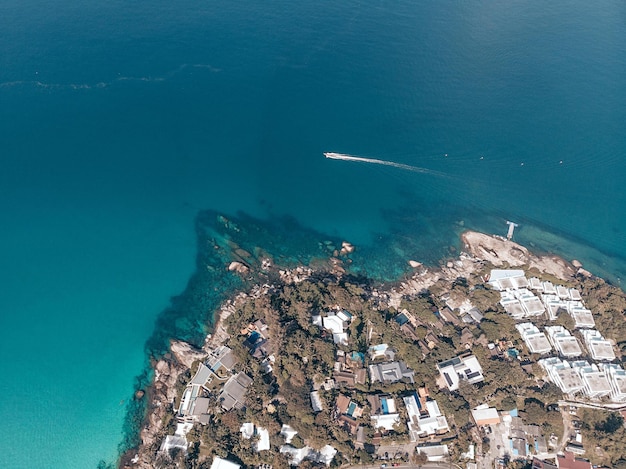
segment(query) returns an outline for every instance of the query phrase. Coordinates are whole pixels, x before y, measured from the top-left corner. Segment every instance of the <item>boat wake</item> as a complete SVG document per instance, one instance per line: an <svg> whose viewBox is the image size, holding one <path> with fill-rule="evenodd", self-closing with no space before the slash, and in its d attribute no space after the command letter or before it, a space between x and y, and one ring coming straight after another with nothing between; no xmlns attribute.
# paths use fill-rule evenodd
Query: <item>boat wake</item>
<svg viewBox="0 0 626 469"><path fill-rule="evenodd" d="M361 157L338 153L328 152L324 152L324 157L331 159L349 161L366 163L387 166L418 173L433 175L443 177L450 177L447 174L442 172L425 168L389 161L377 159Z"/></svg>

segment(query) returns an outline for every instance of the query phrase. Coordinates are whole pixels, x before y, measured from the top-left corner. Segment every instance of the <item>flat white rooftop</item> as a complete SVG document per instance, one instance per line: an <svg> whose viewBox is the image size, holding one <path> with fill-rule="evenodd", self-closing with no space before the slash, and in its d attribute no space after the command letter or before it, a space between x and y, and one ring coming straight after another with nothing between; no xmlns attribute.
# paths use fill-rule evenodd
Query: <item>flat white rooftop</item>
<svg viewBox="0 0 626 469"><path fill-rule="evenodd" d="M441 362L437 365L441 376L445 381L446 385L451 392L458 389L460 379L467 380L470 384L474 384L484 380L481 367L477 359L474 355L463 357L457 357Z"/></svg>
<svg viewBox="0 0 626 469"><path fill-rule="evenodd" d="M323 326L326 329L331 331L335 334L341 334L344 329L344 324L343 320L336 315L332 314L322 318Z"/></svg>
<svg viewBox="0 0 626 469"><path fill-rule="evenodd" d="M538 329L534 324L527 322L525 323L517 324L516 327L531 353L536 353L541 354L550 352L552 348L545 334Z"/></svg>
<svg viewBox="0 0 626 469"><path fill-rule="evenodd" d="M566 337L564 336L555 338L555 347L560 353L562 355L566 357L576 357L581 355L582 351L579 344L577 339L572 336Z"/></svg>
<svg viewBox="0 0 626 469"><path fill-rule="evenodd" d="M562 355L566 357L574 357L579 356L583 353L577 339L571 335L569 331L562 326L558 325L559 326L548 326L545 328L548 338L556 350Z"/></svg>
<svg viewBox="0 0 626 469"><path fill-rule="evenodd" d="M213 460L211 467L211 469L238 469L241 467L240 465L216 456Z"/></svg>
<svg viewBox="0 0 626 469"><path fill-rule="evenodd" d="M556 288L555 287L552 283L548 281L544 281L543 283L542 281L543 291L547 294L556 294L557 292Z"/></svg>
<svg viewBox="0 0 626 469"><path fill-rule="evenodd" d="M489 284L495 289L501 291L509 289L516 289L528 287L528 283L523 270L505 269L507 270L499 269L492 269L489 278Z"/></svg>
<svg viewBox="0 0 626 469"><path fill-rule="evenodd" d="M595 322L592 315L591 311L585 308L572 308L568 310L569 314L571 315L574 320L576 328L590 328L595 326Z"/></svg>
<svg viewBox="0 0 626 469"><path fill-rule="evenodd" d="M608 395L611 391L611 387L609 382L605 373L601 371L591 371L582 373L582 377L584 384L585 382L587 392L591 395Z"/></svg>
<svg viewBox="0 0 626 469"><path fill-rule="evenodd" d="M543 359L538 362L547 372L549 380L555 384L566 394L573 394L583 389L584 384L577 369L573 368L568 361L560 359L556 357L550 357L552 358ZM582 366L589 365L585 362L580 362Z"/></svg>
<svg viewBox="0 0 626 469"><path fill-rule="evenodd" d="M579 331L583 337L586 346L591 356L595 360L604 360L611 361L615 359L615 354L611 343L602 336L597 330L590 329L587 329Z"/></svg>
<svg viewBox="0 0 626 469"><path fill-rule="evenodd" d="M400 417L398 413L392 414L379 415L371 416L372 426L375 428L382 428L386 430L393 430L395 424L400 422Z"/></svg>
<svg viewBox="0 0 626 469"><path fill-rule="evenodd" d="M498 413L496 409L491 407L478 407L471 411L472 416L477 425L487 425L496 424L500 423L500 418Z"/></svg>
<svg viewBox="0 0 626 469"><path fill-rule="evenodd" d="M543 287L542 283L538 278L534 277L533 277L529 279L529 287L534 290L541 291L543 291Z"/></svg>

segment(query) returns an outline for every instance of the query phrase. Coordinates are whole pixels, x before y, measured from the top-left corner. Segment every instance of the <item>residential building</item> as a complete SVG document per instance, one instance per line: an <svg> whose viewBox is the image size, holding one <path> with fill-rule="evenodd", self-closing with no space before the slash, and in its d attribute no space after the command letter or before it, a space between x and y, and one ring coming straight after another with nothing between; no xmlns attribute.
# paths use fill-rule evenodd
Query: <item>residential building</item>
<svg viewBox="0 0 626 469"><path fill-rule="evenodd" d="M447 306L443 307L439 312L441 319L454 325L460 325L460 322L458 318L454 312Z"/></svg>
<svg viewBox="0 0 626 469"><path fill-rule="evenodd" d="M611 392L611 386L605 372L600 370L596 364L590 364L585 361L577 361L572 363L572 368L576 369L582 379L584 386L583 390L588 397L593 398L598 398L609 395Z"/></svg>
<svg viewBox="0 0 626 469"><path fill-rule="evenodd" d="M539 279L535 277L531 277L528 281L529 285L529 288L536 291L543 292L543 287L542 283Z"/></svg>
<svg viewBox="0 0 626 469"><path fill-rule="evenodd" d="M448 445L436 445L420 446L416 447L416 450L424 454L428 457L428 461L433 462L444 461L449 455Z"/></svg>
<svg viewBox="0 0 626 469"><path fill-rule="evenodd" d="M238 361L236 357L230 348L226 346L221 346L209 353L206 363L210 370L218 376L223 377L225 373L231 371Z"/></svg>
<svg viewBox="0 0 626 469"><path fill-rule="evenodd" d="M543 283L542 281L543 292L546 294L553 295L557 294L557 290L555 286L550 282L548 281L544 281Z"/></svg>
<svg viewBox="0 0 626 469"><path fill-rule="evenodd" d="M522 289L502 291L500 303L511 316L516 319L521 319L529 317L538 316L545 312L545 307L539 298L526 288L520 288Z"/></svg>
<svg viewBox="0 0 626 469"><path fill-rule="evenodd" d="M222 458L215 456L212 462L211 469L240 469L241 467L240 465Z"/></svg>
<svg viewBox="0 0 626 469"><path fill-rule="evenodd" d="M240 429L241 434L243 439L250 439L256 436L258 437L256 441L253 442L253 449L258 452L268 450L270 449L270 444L269 431L265 428L260 427L256 427L252 422L244 423Z"/></svg>
<svg viewBox="0 0 626 469"><path fill-rule="evenodd" d="M397 412L393 414L373 415L372 414L371 419L372 425L375 429L387 431L392 431L396 425L400 423L400 416Z"/></svg>
<svg viewBox="0 0 626 469"><path fill-rule="evenodd" d="M576 301L582 301L582 299L579 290L578 290L575 288L570 288L569 291L569 295L571 300Z"/></svg>
<svg viewBox="0 0 626 469"><path fill-rule="evenodd" d="M585 329L580 331L581 334L592 359L600 361L613 361L616 357L611 342L605 339L597 330L591 329Z"/></svg>
<svg viewBox="0 0 626 469"><path fill-rule="evenodd" d="M340 393L336 400L336 411L337 415L346 415L354 419L361 417L364 409L355 402L348 397Z"/></svg>
<svg viewBox="0 0 626 469"><path fill-rule="evenodd" d="M186 436L193 426L193 423L185 422L187 423L182 423L178 422L176 428L174 435L166 435L159 449L160 452L164 453L168 453L174 449L180 449L185 455L187 452L188 443Z"/></svg>
<svg viewBox="0 0 626 469"><path fill-rule="evenodd" d="M577 339L571 335L569 331L562 326L558 325L559 326L547 326L545 330L551 343L561 356L568 357L576 357L581 355L582 353L580 346Z"/></svg>
<svg viewBox="0 0 626 469"><path fill-rule="evenodd" d="M576 369L573 369L569 362L555 357L545 359L539 360L539 364L543 367L547 374L549 380L560 388L563 393L571 395L581 391L585 385Z"/></svg>
<svg viewBox="0 0 626 469"><path fill-rule="evenodd" d="M218 400L226 411L233 408L240 409L244 408L246 389L249 387L253 380L249 376L242 372L241 372L236 375L230 377L224 386L218 398Z"/></svg>
<svg viewBox="0 0 626 469"><path fill-rule="evenodd" d="M592 315L591 311L585 308L580 301L572 301L566 301L567 306L567 310L570 315L574 321L576 328L591 328L595 326L595 322Z"/></svg>
<svg viewBox="0 0 626 469"><path fill-rule="evenodd" d="M449 431L449 426L445 416L441 412L436 401L429 399L428 393L426 388L419 388L419 395L414 392L408 396L402 397L407 410L407 423L412 442L417 440L418 438L436 434L441 434Z"/></svg>
<svg viewBox="0 0 626 469"><path fill-rule="evenodd" d="M516 327L531 353L542 354L550 352L552 348L544 333L539 331L539 329L533 324L528 322L526 323L517 324Z"/></svg>
<svg viewBox="0 0 626 469"><path fill-rule="evenodd" d="M469 324L474 323L480 323L484 317L478 308L472 307L461 314L461 320L465 323Z"/></svg>
<svg viewBox="0 0 626 469"><path fill-rule="evenodd" d="M344 345L348 345L348 333L345 331L352 319L352 315L345 311L339 311L338 313L330 312L325 316L313 316L312 319L313 324L317 325L331 332L333 336L333 340L335 344Z"/></svg>
<svg viewBox="0 0 626 469"><path fill-rule="evenodd" d="M556 295L552 294L541 294L541 299L546 309L547 315L549 320L556 320L559 314L563 311L567 311L567 303Z"/></svg>
<svg viewBox="0 0 626 469"><path fill-rule="evenodd" d="M477 359L474 355L462 355L440 363L437 365L442 379L442 385L446 387L451 391L457 390L461 379L468 381L471 385L484 381L481 367Z"/></svg>
<svg viewBox="0 0 626 469"><path fill-rule="evenodd" d="M601 364L600 366L606 374L611 387L610 397L613 402L622 402L626 401L626 371L621 366L614 364Z"/></svg>
<svg viewBox="0 0 626 469"><path fill-rule="evenodd" d="M389 347L388 344L380 344L375 346L370 346L368 350L371 360L383 359L388 360L394 360L395 356L395 350Z"/></svg>
<svg viewBox="0 0 626 469"><path fill-rule="evenodd" d="M414 382L414 371L408 368L403 361L392 362L369 365L370 381L373 383L379 381L387 384L402 381Z"/></svg>
<svg viewBox="0 0 626 469"><path fill-rule="evenodd" d="M488 404L484 404L477 407L471 411L471 415L474 422L479 426L483 426L496 425L500 423L500 417L496 409L487 405Z"/></svg>
<svg viewBox="0 0 626 469"><path fill-rule="evenodd" d="M577 458L573 453L567 451L562 455L557 455L557 464L559 469L592 469L592 466L590 462L586 460L581 458Z"/></svg>
<svg viewBox="0 0 626 469"><path fill-rule="evenodd" d="M323 410L323 404L321 398L319 394L319 391L314 391L310 393L310 397L312 406L314 412L319 412Z"/></svg>
<svg viewBox="0 0 626 469"><path fill-rule="evenodd" d="M397 413L397 409L395 399L388 395L379 394L377 395L369 395L367 398L370 405L371 411L370 410L371 415L382 415L393 414Z"/></svg>
<svg viewBox="0 0 626 469"><path fill-rule="evenodd" d="M183 394L180 405L178 409L178 417L187 422L198 422L202 424L207 424L210 418L208 411L209 405L209 400L205 393L204 386L212 373L208 367L201 363L194 376L189 383Z"/></svg>
<svg viewBox="0 0 626 469"><path fill-rule="evenodd" d="M534 469L558 469L558 466L551 461L543 461L535 457L533 459L531 468Z"/></svg>
<svg viewBox="0 0 626 469"><path fill-rule="evenodd" d="M492 269L490 273L488 282L491 286L493 288L499 291L503 291L513 289L527 288L529 285L528 281L523 270L517 270L509 269L505 270L501 269Z"/></svg>

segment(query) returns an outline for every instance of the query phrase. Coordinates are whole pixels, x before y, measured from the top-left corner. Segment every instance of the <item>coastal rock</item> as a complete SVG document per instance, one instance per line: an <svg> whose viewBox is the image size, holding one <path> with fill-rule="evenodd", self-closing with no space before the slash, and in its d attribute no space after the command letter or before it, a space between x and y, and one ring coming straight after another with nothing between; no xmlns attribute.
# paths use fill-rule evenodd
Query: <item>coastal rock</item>
<svg viewBox="0 0 626 469"><path fill-rule="evenodd" d="M242 263L237 261L232 261L228 267L229 272L230 271L234 271L241 274L246 274L249 270L249 269L246 265Z"/></svg>
<svg viewBox="0 0 626 469"><path fill-rule="evenodd" d="M468 252L475 257L489 262L495 266L506 266L513 267L526 265L531 268L534 267L543 272L551 274L559 278L566 280L571 278L575 275L575 271L570 264L556 256L537 256L529 252L525 247L501 237L488 235L475 232L469 231L462 234L462 240Z"/></svg>
<svg viewBox="0 0 626 469"><path fill-rule="evenodd" d="M145 395L145 391L141 389L138 389L134 394L135 399L138 400L142 399Z"/></svg>
<svg viewBox="0 0 626 469"><path fill-rule="evenodd" d="M202 351L195 348L189 344L185 342L179 341L171 341L170 349L177 362L188 368L190 368L193 362L198 360L202 360L206 357L206 353Z"/></svg>
<svg viewBox="0 0 626 469"><path fill-rule="evenodd" d="M582 267L582 263L579 261L575 259L571 261L572 266L578 269Z"/></svg>
<svg viewBox="0 0 626 469"><path fill-rule="evenodd" d="M355 248L354 247L351 243L345 241L343 242L342 243L342 247L340 253L342 255L344 255L349 254L353 252Z"/></svg>
<svg viewBox="0 0 626 469"><path fill-rule="evenodd" d="M418 268L422 266L423 265L419 262L414 260L409 260L408 263L412 268Z"/></svg>

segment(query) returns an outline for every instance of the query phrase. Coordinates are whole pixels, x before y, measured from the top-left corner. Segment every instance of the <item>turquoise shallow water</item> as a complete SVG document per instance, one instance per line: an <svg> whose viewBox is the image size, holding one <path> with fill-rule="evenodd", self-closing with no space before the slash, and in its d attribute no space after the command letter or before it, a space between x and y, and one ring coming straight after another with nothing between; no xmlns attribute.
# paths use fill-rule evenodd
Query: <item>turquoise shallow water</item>
<svg viewBox="0 0 626 469"><path fill-rule="evenodd" d="M402 272L406 256L434 262L448 252L462 226L504 233L507 218L520 222L517 239L582 261L593 270L617 279L624 276L626 149L626 35L624 2L419 2L406 1L288 2L92 2L69 0L55 6L36 0L0 4L0 208L3 218L0 234L0 374L0 439L8 443L0 453L0 467L81 468L116 459L127 402L145 361L144 346L169 298L183 290L195 266L194 216L205 207L231 213L241 210L260 217L289 214L303 225L356 243L363 253L356 268L387 278ZM379 166L323 159L322 151L335 151L429 168L446 174L442 177Z"/></svg>

